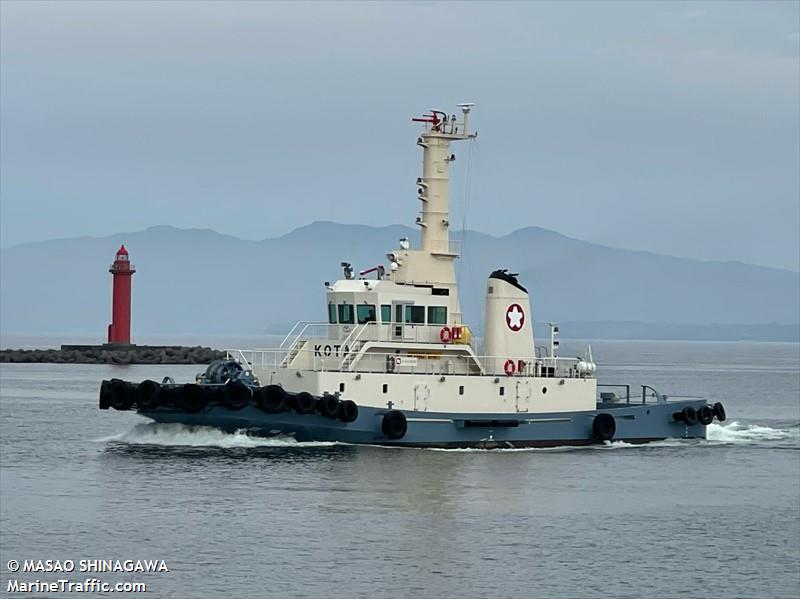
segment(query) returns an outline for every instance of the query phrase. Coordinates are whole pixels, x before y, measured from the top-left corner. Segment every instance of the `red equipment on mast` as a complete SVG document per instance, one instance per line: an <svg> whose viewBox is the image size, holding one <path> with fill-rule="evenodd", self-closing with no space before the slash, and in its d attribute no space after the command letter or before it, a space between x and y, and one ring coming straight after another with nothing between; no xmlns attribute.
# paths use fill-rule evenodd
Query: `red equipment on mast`
<svg viewBox="0 0 800 599"><path fill-rule="evenodd" d="M415 122L420 122L431 123L433 131L439 131L441 123L447 119L447 115L441 111L435 110L430 110L431 115L426 114L421 117L415 117L411 120Z"/></svg>

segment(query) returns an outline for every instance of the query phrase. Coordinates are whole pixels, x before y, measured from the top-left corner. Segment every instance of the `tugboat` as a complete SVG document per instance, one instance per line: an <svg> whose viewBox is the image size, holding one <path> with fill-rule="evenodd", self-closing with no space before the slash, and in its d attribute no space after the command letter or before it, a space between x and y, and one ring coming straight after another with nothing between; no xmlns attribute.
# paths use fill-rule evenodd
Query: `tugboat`
<svg viewBox="0 0 800 599"><path fill-rule="evenodd" d="M327 322L298 322L277 349L227 350L227 359L213 362L192 384L176 384L169 376L160 383L149 380L137 384L114 379L101 383L100 408L131 409L157 422L207 426L272 435L290 435L298 441L334 441L358 444L453 448L508 448L606 443L615 440L636 444L667 438L705 438L707 425L726 419L723 405L696 398L671 401L647 385L633 398L630 385L598 385L590 347L581 358L558 356L558 325L550 324L548 346L536 347L529 293L515 275L502 267L490 273L486 283L484 335L481 350L461 312L454 264L460 249L449 237L448 185L452 143L476 138L468 126L472 104L460 104L461 119L436 109L414 120L423 127L416 142L423 154L422 176L415 180L422 211L415 221L420 228L420 246L413 249L407 238L386 255L387 262L355 273L350 263L342 261L343 278L326 285Z"/></svg>

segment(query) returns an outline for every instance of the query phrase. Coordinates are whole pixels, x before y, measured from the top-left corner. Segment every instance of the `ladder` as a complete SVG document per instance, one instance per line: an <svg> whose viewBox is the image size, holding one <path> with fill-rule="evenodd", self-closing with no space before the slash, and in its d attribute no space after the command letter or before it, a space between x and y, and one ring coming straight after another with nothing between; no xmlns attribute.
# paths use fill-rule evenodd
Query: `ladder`
<svg viewBox="0 0 800 599"><path fill-rule="evenodd" d="M304 347L308 341L303 339L295 342L292 346L290 350L287 354L283 359L280 366L284 368L289 366Z"/></svg>
<svg viewBox="0 0 800 599"><path fill-rule="evenodd" d="M357 340L350 349L347 355L343 360L341 364L341 370L345 371L349 371L353 365L360 353L361 348L364 346L365 342L364 340Z"/></svg>

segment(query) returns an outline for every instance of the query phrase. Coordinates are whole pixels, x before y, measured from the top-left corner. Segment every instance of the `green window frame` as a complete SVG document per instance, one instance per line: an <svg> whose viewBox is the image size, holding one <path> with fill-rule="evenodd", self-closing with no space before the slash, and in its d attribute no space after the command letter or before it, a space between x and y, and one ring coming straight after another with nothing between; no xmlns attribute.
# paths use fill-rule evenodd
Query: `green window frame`
<svg viewBox="0 0 800 599"><path fill-rule="evenodd" d="M342 303L338 305L338 318L339 324L354 324L353 304Z"/></svg>
<svg viewBox="0 0 800 599"><path fill-rule="evenodd" d="M425 306L409 304L405 306L405 323L410 324L425 324Z"/></svg>
<svg viewBox="0 0 800 599"><path fill-rule="evenodd" d="M447 324L447 307L441 306L429 306L427 309L427 320L428 324L440 324L442 325Z"/></svg>
<svg viewBox="0 0 800 599"><path fill-rule="evenodd" d="M391 305L385 305L381 305L381 323L391 323Z"/></svg>
<svg viewBox="0 0 800 599"><path fill-rule="evenodd" d="M376 322L376 310L375 305L367 304L360 304L356 306L356 315L358 324L364 324L368 322Z"/></svg>
<svg viewBox="0 0 800 599"><path fill-rule="evenodd" d="M329 302L328 307L328 316L330 324L337 324L337 308L335 304Z"/></svg>

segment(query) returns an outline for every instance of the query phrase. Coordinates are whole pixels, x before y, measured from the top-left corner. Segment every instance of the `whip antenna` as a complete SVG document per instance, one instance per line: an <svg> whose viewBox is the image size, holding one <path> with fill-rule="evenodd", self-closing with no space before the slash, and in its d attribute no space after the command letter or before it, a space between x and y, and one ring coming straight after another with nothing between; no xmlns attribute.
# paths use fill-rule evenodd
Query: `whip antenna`
<svg viewBox="0 0 800 599"><path fill-rule="evenodd" d="M470 138L465 181L464 194L462 198L461 215L461 245L460 249L461 261L458 265L457 276L457 283L460 287L461 281L461 266L463 263L466 244L466 229L468 221L468 216L470 204L472 173L472 169L474 157L476 150L476 142L477 136ZM475 105L474 103L462 103L457 105L462 109L464 117L464 122L465 130L468 125L468 114Z"/></svg>

